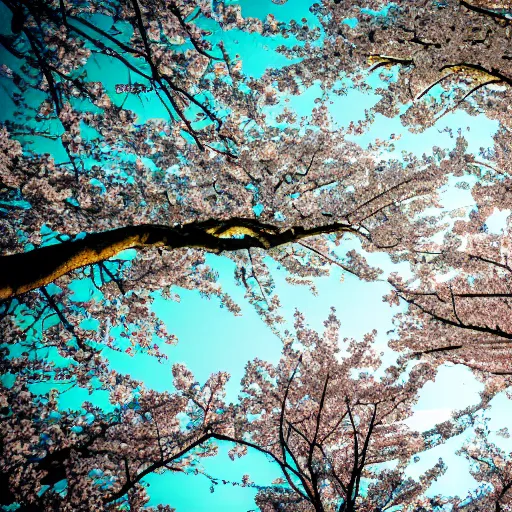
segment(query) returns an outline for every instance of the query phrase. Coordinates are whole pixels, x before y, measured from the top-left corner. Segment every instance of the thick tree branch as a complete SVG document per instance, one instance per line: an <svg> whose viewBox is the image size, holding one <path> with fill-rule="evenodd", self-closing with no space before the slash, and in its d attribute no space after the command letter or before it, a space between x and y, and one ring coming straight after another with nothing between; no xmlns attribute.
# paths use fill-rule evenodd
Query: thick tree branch
<svg viewBox="0 0 512 512"><path fill-rule="evenodd" d="M496 20L500 23L505 23L509 24L512 23L512 20L505 15L499 12L490 10L485 8L474 5L464 0L460 0L460 4L469 10L492 18Z"/></svg>
<svg viewBox="0 0 512 512"><path fill-rule="evenodd" d="M10 298L49 284L58 278L76 269L104 261L129 248L164 247L170 249L185 248L197 248L216 253L246 249L257 247L266 249L324 233L343 232L357 233L357 229L347 224L337 222L311 228L299 226L282 231L279 227L247 218L234 218L226 221L218 221L214 220L187 224L175 227L160 225L148 225L128 226L104 232L88 234L79 240L38 248L28 252L5 256L0 256L0 300Z"/></svg>

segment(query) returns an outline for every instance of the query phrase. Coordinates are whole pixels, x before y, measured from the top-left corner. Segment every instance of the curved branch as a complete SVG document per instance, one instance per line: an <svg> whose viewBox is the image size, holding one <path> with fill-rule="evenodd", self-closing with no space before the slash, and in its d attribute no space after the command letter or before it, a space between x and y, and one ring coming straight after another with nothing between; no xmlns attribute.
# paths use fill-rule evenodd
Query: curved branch
<svg viewBox="0 0 512 512"><path fill-rule="evenodd" d="M491 77L505 83L510 86L512 86L512 80L509 76L505 75L495 68L488 69L478 64L474 64L463 62L459 62L461 63L448 64L441 67L438 71L453 70L458 70L456 69L465 70L463 69L476 71L488 75L490 79Z"/></svg>
<svg viewBox="0 0 512 512"><path fill-rule="evenodd" d="M512 23L512 20L504 14L477 6L470 3L464 0L460 0L460 5L464 6L468 10L490 17L496 20L501 23L505 22L508 24Z"/></svg>
<svg viewBox="0 0 512 512"><path fill-rule="evenodd" d="M164 247L168 249L186 248L196 248L215 253L245 249L256 247L267 249L302 239L311 236L336 232L351 232L357 234L357 229L348 224L337 222L326 225L309 228L298 226L282 231L280 227L262 223L254 219L246 218L234 218L226 221L212 220L192 223L174 227L150 224L124 227L104 232L87 234L82 239L43 247L26 252L0 257L0 300L8 299L46 285L71 271L107 260L125 249L151 247ZM234 234L237 238L231 238Z"/></svg>
<svg viewBox="0 0 512 512"><path fill-rule="evenodd" d="M420 304L412 299L406 297L403 291L399 291L399 297L401 298L409 304L417 308L422 312L428 315L434 320L444 324L459 328L482 333L494 335L508 340L512 340L512 334L503 330L497 324L494 328L487 326L482 326L474 324L466 324L455 321L440 315L424 307ZM432 350L415 353L414 354L419 354L447 350L455 350L459 348L462 348L467 345L462 345L460 346L449 346L443 349L437 350ZM501 343L510 343L510 341L504 342L498 342Z"/></svg>

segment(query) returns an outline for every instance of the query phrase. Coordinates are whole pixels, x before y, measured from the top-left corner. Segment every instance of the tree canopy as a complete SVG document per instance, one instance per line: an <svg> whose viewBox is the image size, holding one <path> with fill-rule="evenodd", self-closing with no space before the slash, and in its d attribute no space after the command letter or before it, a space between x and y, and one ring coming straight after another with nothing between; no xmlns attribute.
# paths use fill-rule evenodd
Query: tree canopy
<svg viewBox="0 0 512 512"><path fill-rule="evenodd" d="M345 1L300 2L301 19L281 0L255 10L242 1L162 0L2 0L0 154L0 360L1 507L20 510L173 510L172 495L167 504L153 508L146 477L165 472L195 474L211 483L253 489L259 510L372 511L509 510L512 497L510 459L483 418L496 400L509 393L512 351L510 234L511 194L510 129L512 7L508 1ZM177 338L157 310L158 301L176 301L185 288L213 300L234 315L244 315L246 301L279 345L280 361L267 361L264 353L247 363L238 398L225 398L229 374L221 367L207 379L197 379L188 367L171 356ZM315 309L292 314L283 306L281 276L292 290L306 285L315 297L319 281L338 272L369 283L385 285L395 327L385 353L376 348L376 331L348 340L333 309L321 331L307 325ZM418 402L440 368L464 365L484 387L475 405L451 411L450 419L422 432L409 427ZM467 497L428 494L448 465L442 460L410 477L411 461L458 436L470 436L459 451L482 486ZM233 461L253 452L265 455L282 475L269 485L254 483L248 474L239 482L212 474L202 464L226 444ZM115 353L173 365L166 391L157 390L114 366ZM476 148L464 123L472 117L495 125L490 143ZM70 409L59 404L63 387L92 395ZM222 278L211 255L218 255L232 274L231 282ZM500 228L488 228L498 215ZM456 130L444 124L455 118ZM243 303L234 286L243 289Z"/></svg>

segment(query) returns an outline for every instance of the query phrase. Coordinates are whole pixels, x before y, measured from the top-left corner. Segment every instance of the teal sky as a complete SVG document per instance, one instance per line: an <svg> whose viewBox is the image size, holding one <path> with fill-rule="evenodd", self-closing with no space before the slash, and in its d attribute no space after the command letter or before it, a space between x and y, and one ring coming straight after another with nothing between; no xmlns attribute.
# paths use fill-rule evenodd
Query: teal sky
<svg viewBox="0 0 512 512"><path fill-rule="evenodd" d="M174 288L181 298L179 302L155 298L153 310L166 324L169 331L177 335L179 342L175 347L165 347L169 360L163 363L139 354L133 358L124 353L110 352L111 367L144 382L146 386L158 390L172 389L171 365L177 362L184 362L201 382L213 372L223 370L232 374L227 389L228 400L236 401L245 364L256 357L274 362L279 359L281 348L279 340L261 320L253 308L244 298L243 289L234 283L233 264L227 257L210 255L207 262L219 273L219 281L242 307L242 315L238 317L219 307L219 300L202 298L198 292ZM389 290L386 282L365 283L350 275L342 275L341 269L335 268L329 277L315 279L319 295L314 297L307 288L288 285L283 272L270 264L285 316L291 320L296 309L304 312L310 325L320 330L331 306L335 307L342 324L342 336L358 338L373 329L378 331L377 345L385 353L384 360L392 363L394 356L387 347L389 337L386 333L393 329L392 318L403 306L390 308L381 298ZM255 488L220 484L212 494L207 477L166 473L149 477L151 504L168 503L180 512L244 512L257 509L254 503ZM431 151L432 146L453 147L454 139L439 130L447 126L455 130L461 127L472 151L490 146L497 124L481 116L474 118L460 111L444 117L440 125L415 135L406 131L399 120L378 116L369 132L354 140L364 146L376 138L386 139L391 133L403 135L396 145L396 155L405 149L420 155ZM412 428L427 429L448 418L451 411L476 403L482 386L466 368L453 366L442 369L434 382L423 388L414 416L409 423ZM271 41L258 35L234 31L212 34L212 41L223 39L227 47L242 58L244 73L257 77L268 67L285 65L291 62L273 50L284 41ZM431 494L464 495L475 486L464 459L453 455L466 436L459 436L448 443L422 455L420 462L410 467L410 475L417 476L443 456L449 470L430 490ZM220 445L219 456L203 461L206 473L239 483L243 474L249 474L255 483L264 486L280 475L277 467L259 453L252 453L232 463L227 456L228 444ZM309 11L313 0L293 0L279 7L270 0L240 0L243 15L263 18L271 12L281 21L305 18L311 23L317 23ZM335 97L330 108L335 121L342 126L363 118L365 110L376 103L376 96L352 90L347 96ZM87 69L91 79L102 80L112 92L115 84L129 81L103 57L91 59ZM310 114L319 90L318 83L301 95L282 102L268 112L272 119L285 105L303 115ZM132 96L125 105L138 113L140 122L163 115L160 103L148 94L141 101ZM503 397L496 397L491 410L492 424L500 428L511 420L509 402ZM466 191L449 187L442 198L446 208L471 205L471 195ZM61 407L78 407L84 399L92 399L84 392L74 390L61 396ZM394 268L385 254L372 254L369 260L389 272ZM87 293L87 283L77 283L75 300ZM11 115L12 107L4 100L0 121ZM498 231L504 219L498 215L493 226ZM45 141L38 141L48 151L58 150ZM358 245L353 239L343 249Z"/></svg>

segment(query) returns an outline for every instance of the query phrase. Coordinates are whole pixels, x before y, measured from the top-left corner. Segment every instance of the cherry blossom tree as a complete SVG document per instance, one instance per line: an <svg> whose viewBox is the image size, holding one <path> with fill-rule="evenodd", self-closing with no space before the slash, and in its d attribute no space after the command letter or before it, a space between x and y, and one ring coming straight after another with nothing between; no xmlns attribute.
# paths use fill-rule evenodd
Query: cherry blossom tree
<svg viewBox="0 0 512 512"><path fill-rule="evenodd" d="M273 365L257 359L247 364L239 403L227 404L224 398L224 386L229 376L225 373L214 374L202 385L182 363L173 366L174 392L155 392L97 362L97 374L101 389L108 394L111 406L108 410L85 401L77 411L59 408L59 392L54 389L36 394L29 389L37 371L46 377L49 386L69 381L70 374L83 372L83 366L63 367L49 361L28 365L26 356L4 359L2 364L15 375L14 382L2 386L1 433L2 505L17 503L27 510L88 510L101 507L106 510L145 509L150 493L143 479L151 473L169 471L201 474L218 486L222 478L206 474L200 464L201 458L216 455L218 441L232 443L231 458L244 456L249 449L261 452L281 468L283 477L269 487L260 487L256 500L262 510L274 510L276 505L291 510L383 510L399 505L413 511L427 500L422 494L446 469L441 461L417 481L404 475L412 455L430 448L459 433L467 426L462 416L422 434L409 430L404 422L411 414L418 392L434 375L433 367L421 362L410 369L394 366L384 371L381 379L373 375L382 362L373 347L375 332L358 341L346 339L339 345L339 323L333 312L326 321L324 333L320 335L305 325L303 316L296 313L295 334L286 331L281 361ZM252 485L248 474L239 485Z"/></svg>
<svg viewBox="0 0 512 512"><path fill-rule="evenodd" d="M259 298L272 310L263 282L270 279L261 260L261 249L283 262L301 278L323 272L333 259L322 236L308 244L301 239L331 233L338 244L347 232L360 237L366 249L399 249L434 231L431 222L414 220L419 212L435 204L435 192L454 168L431 160L380 161L378 155L347 142L342 131L333 132L324 106L314 111L313 132L265 127L262 105L275 103L276 92L269 89L268 77L258 83L243 76L239 65L235 71L222 43L214 49L195 19L213 19L225 29L233 26L271 36L279 32L269 17L265 23L241 17L239 8L173 3L165 19L157 16L162 6L133 1L127 6L94 3L87 6L31 2L5 3L12 13L11 33L1 40L18 64L14 70L4 65L4 74L20 92L11 94L17 108L35 112L27 135L59 139L69 161L28 151L2 130L2 189L11 218L3 221L2 245L10 255L2 257L1 297L7 299L39 288L45 307L49 301L44 287L60 277L59 285L67 286L69 272L81 268L101 287L112 283L121 292L166 288L171 284L204 285L205 293L223 296L204 260L205 252L234 251L241 281L248 288L246 276L259 270ZM433 67L421 59L435 51L447 61L460 62L467 46L467 32L475 45L485 45L471 27L485 20L489 41L502 41L508 31L504 6L452 2L421 9L411 3L395 6L386 17L375 15L385 4L371 1L364 9L335 2L316 10L328 35L341 23L354 40L341 33L343 67L350 72L361 66L363 56L387 54L395 33L413 34L402 40L401 51L413 53L419 62L399 69L407 77L411 66L419 83L432 82ZM155 88L162 103L168 110L168 119L137 123L135 113L114 103L103 83L88 81L86 63L96 54L119 63ZM442 24L460 20L450 41L424 43L424 37L402 23L412 19L420 27L435 25L435 34L446 34ZM197 90L218 92L214 107L231 109L231 115L223 119L190 91ZM103 263L126 248L145 248L131 265ZM37 112L23 98L23 93L40 87L46 94ZM42 224L56 232L53 240L61 243L40 248ZM104 31L90 22L91 13L111 16L110 28ZM281 29L306 39L315 33L293 23ZM354 254L335 263L349 269L363 265ZM318 59L308 43L302 47L313 55L299 66L313 65L324 59L334 68L330 58ZM11 120L7 126L17 137L27 136L26 126ZM201 127L189 119L195 108L207 124ZM47 127L53 119L65 130L60 135ZM316 67L328 86L332 72ZM359 19L355 27L342 22L353 14ZM376 276L373 270L356 268L362 276ZM320 51L329 53L332 42L327 38ZM193 276L184 276L180 269L193 267ZM127 43L121 35L125 30L131 34ZM292 255L281 249L292 244ZM50 50L41 55L41 47L46 44ZM188 41L190 50L178 50ZM294 73L291 65L281 73ZM50 39L41 39L45 28ZM297 164L304 170L290 172ZM31 48L36 58L27 55Z"/></svg>
<svg viewBox="0 0 512 512"><path fill-rule="evenodd" d="M205 252L231 251L238 268L236 276L272 322L278 302L267 293L273 285L263 257L267 255L280 262L300 282L326 273L333 264L371 280L378 274L353 250L341 259L332 252L348 232L358 236L368 250L404 246L436 229L427 219L417 219L417 212L436 204L433 191L444 179L443 164L427 158L422 162L410 155L406 167L399 161L381 162L378 167L372 157L361 158L358 146L347 142L341 133L309 132L298 145L295 141L298 131L272 132L280 141L269 141L269 134L244 148L236 161L212 160L208 175L205 168L186 167L192 175L156 174L167 181L160 186L152 204L148 192L154 173L146 168L144 199L138 186L133 188L134 197L127 202L130 207L104 205L88 218L94 231L86 235L76 233L84 228L81 209L62 201L64 210L55 217L55 191L44 173L32 188L38 196L27 210L21 210L18 226L34 244L41 244L38 226L50 227L58 233L52 238L59 243L2 257L2 287L5 299L13 294L38 288L37 292L5 303L7 323L27 304L30 310L56 314L67 331L78 333L80 319L92 313L104 321L96 341L109 342L108 327L117 325L122 317L134 325L150 318L151 290L160 290L169 296L172 285L198 289L206 295L218 295L232 311L238 309L215 283L215 275L205 261ZM66 289L75 277L89 278L101 293L101 299L79 307L70 300ZM24 166L39 166L40 158L26 159L13 156L16 161L5 166L6 173L23 173ZM130 247L144 248L131 263L115 257L119 251ZM113 189L99 196L98 201L119 201L119 185L113 182ZM58 292L48 291L46 286L60 276ZM189 158L203 158L201 151L189 146ZM274 147L275 151L261 167L261 155ZM157 335L163 332L162 325L146 328ZM259 216L254 213L255 201L264 208ZM84 268L77 275L63 274L77 267ZM19 240L5 243L11 248L22 245ZM301 162L301 171L291 171L296 162ZM165 212L170 224L162 224ZM96 231L102 224L111 229ZM17 143L13 142L6 145L17 149ZM171 190L176 202L169 201ZM331 234L330 241L320 235ZM129 186L122 194L131 194ZM19 337L13 334L7 337L13 340Z"/></svg>
<svg viewBox="0 0 512 512"><path fill-rule="evenodd" d="M496 379L496 385L503 387L509 383L512 330L509 323L510 295L510 193L509 189L510 173L509 153L510 137L507 129L503 128L494 136L495 144L492 150L483 152L480 158L466 154L467 165L479 179L471 188L474 204L451 213L453 220L443 239L437 242L432 240L405 256L414 270L412 278L405 282L398 275L391 278L394 288L388 299L393 303L403 298L409 305L409 312L398 319L398 336L393 345L396 349L409 351L410 355L434 358L441 362L447 359L457 363L462 363L476 370L492 373L502 377ZM501 228L490 232L487 226L490 216L501 211L504 215ZM462 181L460 186L471 187L467 182Z"/></svg>
<svg viewBox="0 0 512 512"><path fill-rule="evenodd" d="M480 483L479 489L471 493L457 504L454 511L465 510L469 511L484 510L503 512L511 509L512 503L512 476L511 472L512 466L510 454L488 439L491 432L485 421L479 421L479 425L475 430L475 436L460 449L459 454L465 457L470 464L472 476ZM504 429L497 434L508 439L510 436L507 429Z"/></svg>
<svg viewBox="0 0 512 512"><path fill-rule="evenodd" d="M114 346L109 331L121 323L136 347L155 352L151 335L172 341L150 310L154 289L169 297L173 285L201 290L206 296L217 296L235 313L238 306L220 289L205 254L227 252L237 265L236 277L270 324L279 320L277 295L272 295L273 282L264 257L270 256L288 270L294 283L311 284L308 278L325 274L333 264L371 280L379 274L353 251L340 258L333 251L349 233L358 237L366 250L406 247L437 229L431 220L418 219L418 213L436 204L436 190L447 180L444 158L406 156L392 161L381 156L390 142L382 141L366 151L347 139L347 133L333 123L324 104L314 109L312 118L299 124L293 111L282 112L287 128L267 124L265 108L275 104L277 92L264 81L244 76L240 62L221 42L211 43L206 25L227 31L233 28L256 32L271 39L282 32L301 40L304 35L297 24L276 25L270 15L265 22L242 17L238 6L211 6L209 2L175 2L166 10L157 2L132 1L127 4L92 2L85 6L63 2L5 2L12 14L11 32L2 37L11 59L2 69L11 86L14 111L1 131L1 190L5 213L1 221L0 291L5 323L32 310L30 323L44 322L48 316L59 319L64 341L90 353L95 342ZM144 86L153 88L164 117L141 119L141 113L129 109L110 84L89 77L95 59L130 73ZM91 281L98 298L78 304L70 298L69 287L76 278ZM102 324L95 332L82 332L80 322L93 314ZM5 326L7 342L22 338L16 325ZM116 255L131 247L138 255L130 261ZM54 152L44 153L36 147L43 140L46 148L54 142Z"/></svg>
<svg viewBox="0 0 512 512"><path fill-rule="evenodd" d="M317 2L311 9L318 17L325 35L323 45L313 45L316 34L310 32L305 36L309 44L302 47L282 48L287 55L304 57L299 63L281 70L279 78L268 77L269 81L277 81L281 89L297 90L297 84L311 85L320 73L323 86L328 89L336 83L341 69L357 82L366 77L365 71L378 71L384 84L376 90L382 97L370 114L368 122L376 112L391 117L400 116L403 123L415 131L421 131L457 108L463 108L470 113L485 112L488 116L510 124L510 110L505 106L509 103L512 80L512 68L510 62L511 6L509 1L450 0L421 2L373 0L358 3L347 0L336 0L332 2Z"/></svg>
<svg viewBox="0 0 512 512"><path fill-rule="evenodd" d="M215 455L215 446L206 443L214 433L224 433L222 414L229 409L223 401L226 373L213 374L202 386L195 382L191 373L179 364L173 370L176 393L158 393L144 388L143 384L104 367L101 376L101 389L108 393L112 405L109 411L85 401L79 410L64 410L58 406L59 393L56 389L37 394L30 391L35 364L28 372L25 357L8 360L9 371L17 373L12 386L2 386L1 435L2 505L19 504L23 510L124 510L126 506L133 510L154 510L145 506L149 498L143 478L154 471L195 472L200 458ZM47 363L38 365L38 370L47 376L49 384L68 381L70 370ZM172 510L167 506L157 510Z"/></svg>
<svg viewBox="0 0 512 512"><path fill-rule="evenodd" d="M445 469L442 462L424 474L419 481L406 477L404 471L412 455L425 449L435 436L432 432L423 436L408 429L403 421L412 414L418 390L433 377L432 368L423 364L417 365L404 376L404 368L388 367L381 380L371 374L382 362L373 349L374 332L357 341L345 339L343 345L339 343L339 323L333 311L324 324L325 330L322 336L305 325L303 315L296 313L295 335L286 332L282 358L276 366L257 359L248 364L244 378L240 406L236 412L234 435L220 438L237 441L230 456L243 456L248 448L260 451L279 464L284 476L276 482L279 486L261 490L256 500L261 510L335 510L344 511L386 509L399 505L410 511L423 499L422 494Z"/></svg>
<svg viewBox="0 0 512 512"><path fill-rule="evenodd" d="M222 289L206 255L226 254L235 264L235 278L268 325L283 322L268 261L278 262L294 284L307 284L336 266L371 281L381 273L366 262L362 251L386 251L412 265L414 279L407 283L394 276L390 302L409 302L393 346L415 357L429 357L438 364L447 359L499 375L488 380L483 403L509 383L509 234L492 235L482 226L495 207L508 210L509 117L505 109L510 91L508 4L496 2L398 2L368 1L362 7L342 0L314 6L324 32L299 22L279 23L271 14L263 21L242 16L240 7L221 2L140 0L98 2L4 0L12 24L0 39L9 56L0 70L13 106L0 130L0 304L2 371L10 382L1 384L2 505L18 503L27 510L143 509L149 500L143 478L155 471L200 471L199 458L216 454L216 442L233 442L232 458L250 448L267 454L283 471L283 480L258 491L260 509L366 511L400 506L410 511L431 505L423 493L445 468L441 462L415 482L404 474L411 456L461 431L451 423L422 436L404 426L423 384L433 378L435 365L425 362L388 368L380 379L371 374L381 363L371 346L374 334L338 347L338 322L332 314L321 337L296 316L296 337L288 333L278 366L256 360L248 365L239 404L227 404L222 393L228 375L219 372L200 385L184 366L174 365L174 392L157 393L110 369L102 351L105 347L134 355L138 350L164 359L161 344L177 342L151 310L156 291L165 298L174 298L173 287L195 289L238 314L241 308ZM457 107L499 119L502 125L492 154L468 155L461 136L452 152L435 148L432 156L389 158L392 141L377 141L364 150L351 139L370 125L376 112L395 117L406 103L402 122L418 132ZM272 123L267 113L288 94L297 94L320 77L328 97L344 72L364 91L367 66L381 71L380 100L364 122L342 129L332 121L325 98L318 102L308 120L285 108ZM255 79L245 74L239 56L211 34L234 29L252 32L266 38L293 37L294 44L280 46L277 51L303 60ZM439 206L438 191L451 177L465 174L482 180L472 188L477 207L468 217L457 220L441 243L432 241L446 229L442 215L428 213ZM59 410L56 382L109 395L110 411L86 402L79 411ZM95 61L120 71L129 83L115 84L94 74ZM130 100L150 97L160 107L158 116L144 113ZM347 236L357 237L363 250L342 251ZM76 280L89 287L88 299L76 298ZM29 386L44 383L49 387L38 395ZM457 274L444 282L438 278L449 271Z"/></svg>

